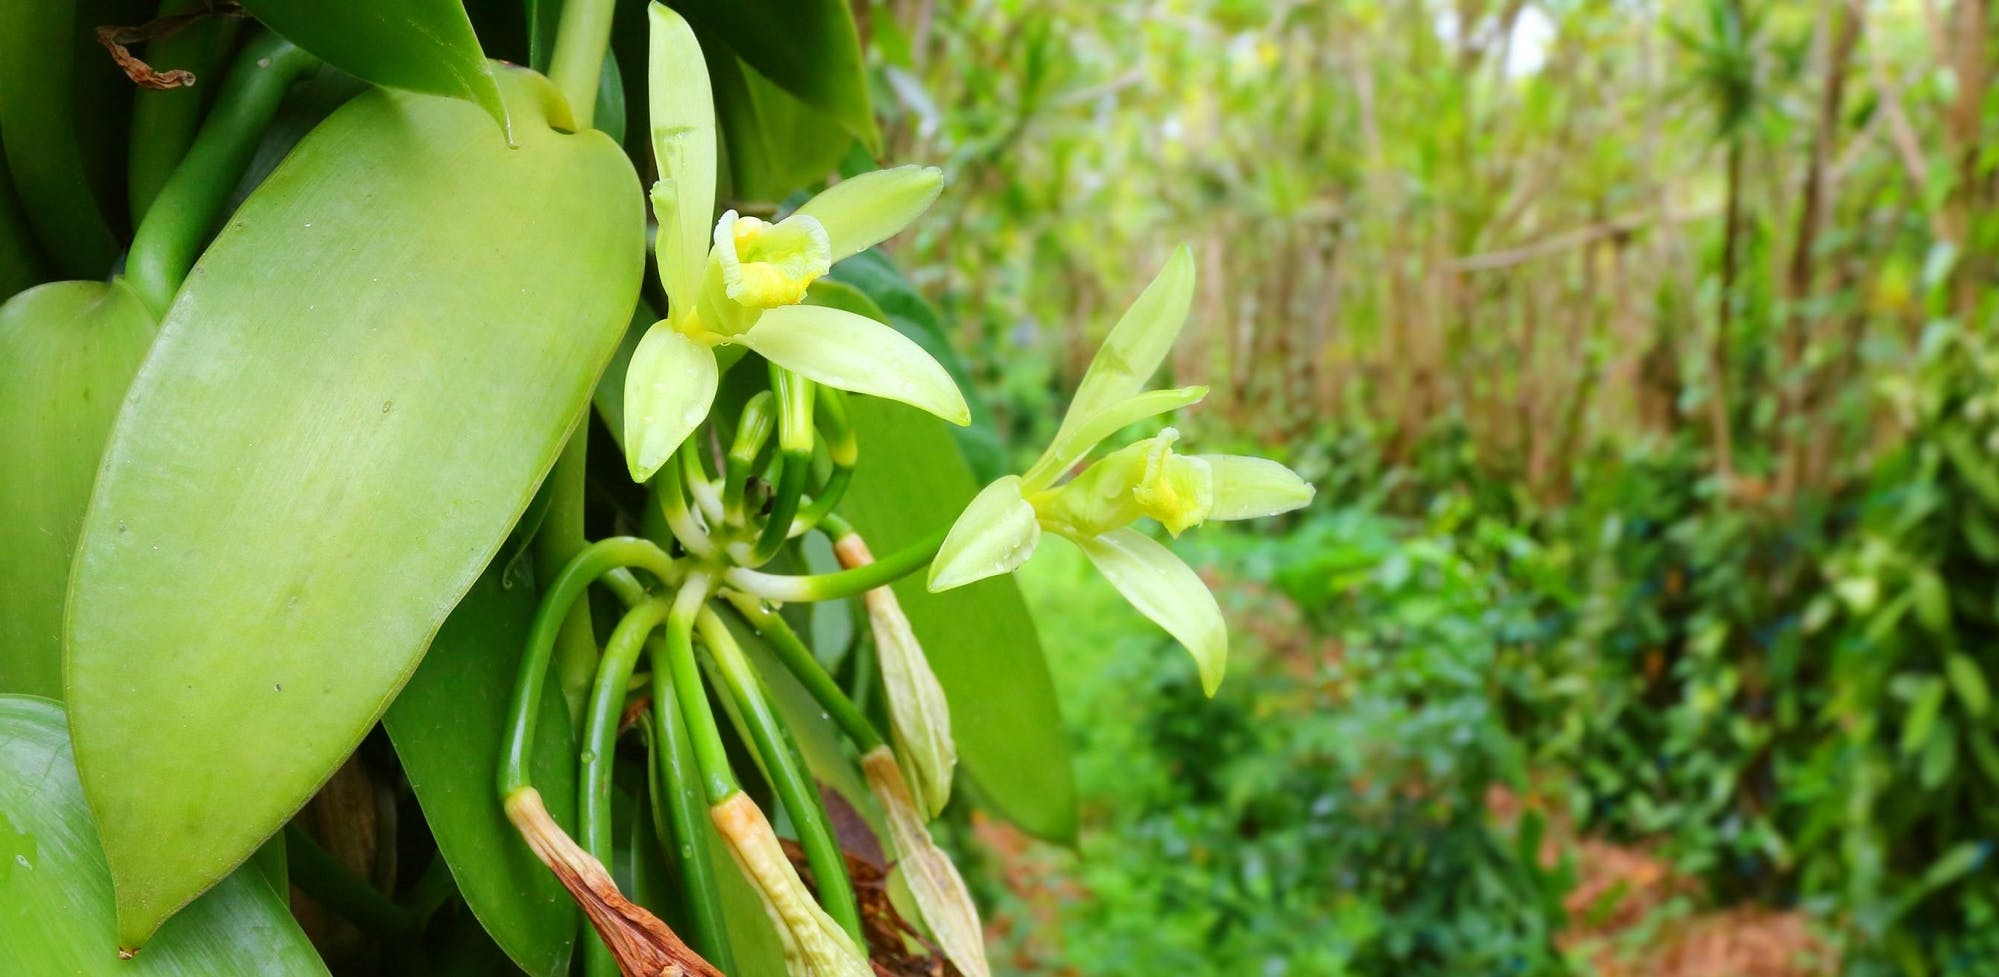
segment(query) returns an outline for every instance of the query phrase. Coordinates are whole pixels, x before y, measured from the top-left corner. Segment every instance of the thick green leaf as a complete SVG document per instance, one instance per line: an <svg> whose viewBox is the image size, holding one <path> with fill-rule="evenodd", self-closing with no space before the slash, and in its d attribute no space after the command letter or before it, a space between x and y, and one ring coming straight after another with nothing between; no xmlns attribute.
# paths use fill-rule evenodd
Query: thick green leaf
<svg viewBox="0 0 1999 977"><path fill-rule="evenodd" d="M130 960L119 959L111 880L76 775L62 710L52 702L23 696L0 696L0 974L80 977L324 977L327 971L277 895L254 866L227 878L159 932L142 953Z"/></svg>
<svg viewBox="0 0 1999 977"><path fill-rule="evenodd" d="M518 665L536 606L536 595L524 580L510 580L497 564L482 575L442 626L420 665L382 719L424 813L424 817L470 909L518 966L534 977L557 977L566 973L577 928L576 908L562 886L524 843L495 798L491 758L499 756ZM574 743L560 697L546 695L541 704L532 774L549 812L566 828L573 830L577 767Z"/></svg>
<svg viewBox="0 0 1999 977"><path fill-rule="evenodd" d="M467 102L379 90L355 98L308 136L230 220L183 287L116 423L82 535L71 592L66 669L80 767L118 888L122 934L134 943L248 855L312 794L388 705L440 625L500 546L575 424L632 311L643 263L643 223L636 176L617 146L600 132L556 133L542 113L561 98L541 76L510 68L499 75L517 126L513 147Z"/></svg>
<svg viewBox="0 0 1999 977"><path fill-rule="evenodd" d="M343 0L334 4L318 0L244 0L244 6L273 30L324 61L374 84L424 93L467 99L479 105L504 127L508 126L508 109L460 0Z"/></svg>
<svg viewBox="0 0 1999 977"><path fill-rule="evenodd" d="M919 573L898 583L894 589L950 701L961 769L999 812L1030 832L1050 840L1071 841L1077 829L1073 775L1055 691L1032 619L1013 579L997 577L940 594L929 594ZM857 397L851 407L863 459L840 511L864 534L875 554L885 555L950 525L978 489L942 422L900 405Z"/></svg>
<svg viewBox="0 0 1999 977"><path fill-rule="evenodd" d="M158 329L153 316L130 287L114 282L55 282L35 287L0 305L0 473L0 556L0 691L62 698L62 621L71 560L108 433L119 406Z"/></svg>
<svg viewBox="0 0 1999 977"><path fill-rule="evenodd" d="M858 32L847 0L680 0L672 5L706 36L716 36L748 64L788 93L829 115L873 152L879 151L880 135L875 123Z"/></svg>
<svg viewBox="0 0 1999 977"><path fill-rule="evenodd" d="M12 184L11 176L6 172L4 145L0 145L0 303L47 278L44 261L25 212Z"/></svg>

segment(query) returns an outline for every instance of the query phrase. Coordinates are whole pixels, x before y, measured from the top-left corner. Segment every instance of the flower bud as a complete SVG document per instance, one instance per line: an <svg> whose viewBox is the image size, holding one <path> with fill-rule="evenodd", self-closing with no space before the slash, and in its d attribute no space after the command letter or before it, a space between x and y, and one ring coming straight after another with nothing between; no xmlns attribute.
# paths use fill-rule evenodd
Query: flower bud
<svg viewBox="0 0 1999 977"><path fill-rule="evenodd" d="M649 911L625 898L602 863L578 846L548 814L537 790L526 788L506 797L505 812L539 859L552 870L590 921L626 977L721 977L721 973L699 956Z"/></svg>
<svg viewBox="0 0 1999 977"><path fill-rule="evenodd" d="M759 807L740 790L710 809L711 818L736 862L759 895L766 913L781 939L789 977L874 977L866 957L853 940L812 898Z"/></svg>
<svg viewBox="0 0 1999 977"><path fill-rule="evenodd" d="M948 803L957 756L951 730L949 703L891 587L881 586L862 595L876 643L895 753L907 763L908 778L928 817L937 815ZM834 542L835 553L843 566L851 569L874 561L862 537L851 533Z"/></svg>
<svg viewBox="0 0 1999 977"><path fill-rule="evenodd" d="M963 878L945 853L932 840L926 827L926 818L914 800L893 755L887 747L878 747L861 759L868 785L884 809L898 869L902 874L919 911L942 951L965 977L990 977L979 916Z"/></svg>

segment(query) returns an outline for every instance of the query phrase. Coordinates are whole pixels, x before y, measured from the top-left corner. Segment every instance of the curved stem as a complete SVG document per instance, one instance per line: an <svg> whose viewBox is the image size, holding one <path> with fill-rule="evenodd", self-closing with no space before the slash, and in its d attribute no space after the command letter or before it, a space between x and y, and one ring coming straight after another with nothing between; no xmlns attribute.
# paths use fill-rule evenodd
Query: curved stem
<svg viewBox="0 0 1999 977"><path fill-rule="evenodd" d="M755 672L719 616L704 607L697 621L697 628L741 712L755 748L781 804L788 813L818 885L819 900L825 911L853 937L857 946L866 946L857 900L846 871L844 856L830 827L817 786L796 755L782 723L771 708Z"/></svg>
<svg viewBox="0 0 1999 977"><path fill-rule="evenodd" d="M595 579L626 567L641 567L668 585L682 577L681 567L653 542L633 537L613 537L588 545L565 565L546 590L534 618L509 705L509 720L499 765L498 788L502 799L530 785L529 766L539 705L557 633L569 610Z"/></svg>
<svg viewBox="0 0 1999 977"><path fill-rule="evenodd" d="M326 908L369 932L386 936L405 936L417 931L418 917L369 884L322 847L303 828L288 822L284 828L285 847L291 880L304 892Z"/></svg>
<svg viewBox="0 0 1999 977"><path fill-rule="evenodd" d="M243 22L240 18L207 13L208 0L167 0L158 7L161 17L180 15L200 17L171 34L148 41L143 55L154 68L190 70L196 78L193 86L162 90L142 88L134 93L128 157L128 200L133 221L140 222L189 148L200 125L202 109L214 84L204 84L221 66L233 46Z"/></svg>
<svg viewBox="0 0 1999 977"><path fill-rule="evenodd" d="M588 420L586 416L571 433L546 480L547 503L541 524L537 527L533 540L536 557L542 567L562 567L588 544L585 529L585 489L587 477ZM560 627L555 648L557 680L573 726L580 726L599 655L590 602L578 600L570 607Z"/></svg>
<svg viewBox="0 0 1999 977"><path fill-rule="evenodd" d="M319 66L318 59L274 34L264 34L247 43L231 68L213 111L138 227L127 258L125 277L153 312L163 314L203 248L237 182L253 156L263 134L292 84Z"/></svg>
<svg viewBox="0 0 1999 977"><path fill-rule="evenodd" d="M725 974L735 970L722 907L718 878L709 855L708 835L712 830L689 731L666 669L654 668L651 673L654 741L653 796L654 826L664 847L673 854L684 889L693 947Z"/></svg>
<svg viewBox="0 0 1999 977"><path fill-rule="evenodd" d="M678 620L672 626L687 627L705 594L706 578L692 578L672 603L656 597L639 603L620 620L607 643L589 703L580 759L578 790L579 845L605 865L615 861L611 786L617 731L632 673L649 634L671 615ZM588 977L615 977L618 971L616 962L602 941L590 941L585 952L585 972Z"/></svg>
<svg viewBox="0 0 1999 977"><path fill-rule="evenodd" d="M614 0L565 0L548 76L568 102L579 131L593 126L597 92L609 39L615 5Z"/></svg>
<svg viewBox="0 0 1999 977"><path fill-rule="evenodd" d="M740 790L723 744L713 711L707 698L693 649L691 629L677 632L669 627L664 645L656 644L654 650L655 657L664 656L664 662L654 661L654 674L664 672L670 677L673 694L691 741L695 764L703 780L710 804L720 803Z"/></svg>
<svg viewBox="0 0 1999 977"><path fill-rule="evenodd" d="M734 593L726 595L731 606L765 639L781 662L799 681L863 754L883 744L884 740L861 711L847 696L779 613L747 594Z"/></svg>
<svg viewBox="0 0 1999 977"><path fill-rule="evenodd" d="M670 459L660 469L654 484L654 492L662 515L675 540L689 553L701 560L713 560L718 554L717 548L687 503L682 468L677 459Z"/></svg>
<svg viewBox="0 0 1999 977"><path fill-rule="evenodd" d="M773 363L770 368L771 381L778 405L780 472L770 511L751 553L750 564L759 565L769 560L788 538L810 470L814 443L814 383Z"/></svg>
<svg viewBox="0 0 1999 977"><path fill-rule="evenodd" d="M851 596L891 583L923 567L933 558L943 541L946 531L940 530L871 564L833 573L806 575L785 575L765 573L743 568L733 568L725 572L724 579L728 587L769 600L784 602L825 600Z"/></svg>

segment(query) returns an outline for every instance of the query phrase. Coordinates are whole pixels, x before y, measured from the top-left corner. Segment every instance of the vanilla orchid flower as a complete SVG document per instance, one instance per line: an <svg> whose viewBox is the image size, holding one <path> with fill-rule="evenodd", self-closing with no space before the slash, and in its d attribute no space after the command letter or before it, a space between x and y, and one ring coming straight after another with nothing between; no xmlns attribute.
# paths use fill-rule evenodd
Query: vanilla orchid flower
<svg viewBox="0 0 1999 977"><path fill-rule="evenodd" d="M983 489L953 525L929 571L928 589L941 592L1015 569L1032 556L1044 529L1072 541L1127 600L1184 645L1195 658L1205 690L1212 696L1226 669L1227 635L1219 607L1200 577L1172 552L1133 526L1142 518L1155 519L1174 536L1205 521L1246 519L1286 512L1309 503L1314 489L1282 464L1267 459L1229 455L1182 455L1172 451L1180 436L1174 429L1110 453L1065 482L1062 477L1107 437L1134 422L1196 403L1207 393L1204 386L1144 391L1145 382L1161 365L1185 321L1192 299L1193 261L1183 245L1117 323L1093 359L1051 444L1024 475L1007 475Z"/></svg>
<svg viewBox="0 0 1999 977"><path fill-rule="evenodd" d="M709 413L722 370L714 347L736 343L801 376L836 388L905 402L960 426L970 423L968 406L948 373L919 345L887 325L845 310L801 304L811 283L840 261L902 231L936 199L943 180L935 167L906 166L864 174L839 182L775 224L731 211L711 225L716 195L717 140L711 89L698 42L683 17L658 3L652 3L649 67L651 135L660 177L650 194L659 228L655 251L669 313L642 337L625 376L625 446L631 475L640 482L650 478Z"/></svg>

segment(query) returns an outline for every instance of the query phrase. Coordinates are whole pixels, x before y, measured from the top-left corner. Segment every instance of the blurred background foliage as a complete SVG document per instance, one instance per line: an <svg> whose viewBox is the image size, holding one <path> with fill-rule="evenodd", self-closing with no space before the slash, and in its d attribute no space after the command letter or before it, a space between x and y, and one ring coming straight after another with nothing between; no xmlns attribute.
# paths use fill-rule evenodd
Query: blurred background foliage
<svg viewBox="0 0 1999 977"><path fill-rule="evenodd" d="M936 162L951 175L945 205L896 254L941 312L1011 451L1032 455L1110 320L1180 240L1194 244L1201 292L1172 370L1215 391L1182 425L1203 451L1255 445L1313 477L1321 501L1277 530L1199 532L1176 544L1211 570L1236 623L1236 659L1217 699L1204 702L1190 664L1070 559L1039 559L1024 572L1065 694L1087 824L1074 851L1034 846L987 823L959 837L982 877L1004 968L1032 974L1999 974L1999 648L1998 106L1992 81L1999 21L1987 0L880 0L859 5L890 159Z"/></svg>

